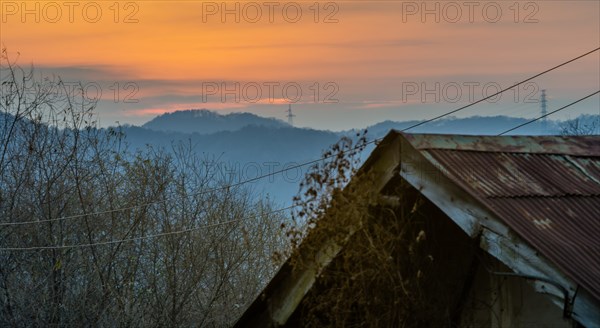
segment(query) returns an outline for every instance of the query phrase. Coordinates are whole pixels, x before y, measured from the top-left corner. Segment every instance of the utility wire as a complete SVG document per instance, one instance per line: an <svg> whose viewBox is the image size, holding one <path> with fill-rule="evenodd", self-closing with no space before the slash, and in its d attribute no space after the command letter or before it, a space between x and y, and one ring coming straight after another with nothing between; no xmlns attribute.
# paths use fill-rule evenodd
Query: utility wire
<svg viewBox="0 0 600 328"><path fill-rule="evenodd" d="M127 242L131 242L174 235L182 234L200 230L242 221L256 218L262 215L268 215L288 210L298 206L293 205L283 208L282 208L248 217L211 224L208 224L186 229L160 233L142 236L123 239L83 244L62 245L52 246L15 247L0 248L0 251L26 251L49 250L63 249L84 248L98 246L102 246Z"/></svg>
<svg viewBox="0 0 600 328"><path fill-rule="evenodd" d="M97 246L142 240L178 234L186 233L203 229L241 221L249 218L242 218L242 219L233 220L181 230L125 239L83 244L52 246L20 247L0 248L0 251L26 251L56 249L65 249ZM477 104L513 88L551 71L599 50L600 48L596 49L542 72L482 99L439 116L420 122L401 130L403 132L462 110ZM111 213L124 210L133 209L164 202L167 200L162 200L123 208L63 217L53 219L33 221L4 223L0 224L2 226L22 225L36 223L57 221L94 215ZM336 155L332 154L321 158L303 163L284 169L226 186L202 191L191 195L193 196L234 187L293 169L319 162ZM560 111L600 93L600 90L589 95L579 99L569 104L498 134L500 136ZM359 146L346 151L342 151L342 153L353 151L372 143L382 140L384 138L378 138ZM294 205L272 211L263 214L270 214L287 210L296 207ZM259 216L256 215L250 218L255 218Z"/></svg>
<svg viewBox="0 0 600 328"><path fill-rule="evenodd" d="M536 78L540 76L570 63L586 56L599 50L600 50L600 47L599 47L584 54L562 63L544 71L533 76L527 79L517 83L505 89L503 89L491 95L469 104L449 112L418 123L410 127L401 131L405 131L422 125L438 119L452 114L494 97L506 91Z"/></svg>
<svg viewBox="0 0 600 328"><path fill-rule="evenodd" d="M204 225L193 228L143 236L124 239L107 241L94 243L69 245L51 246L21 247L0 248L0 251L27 251L44 250L65 249L89 247L108 245L126 242L130 242L179 234L187 233L199 230L242 221L257 217L260 215L253 215L255 216L239 219L226 221L213 224ZM498 134L500 136L548 116L565 109L600 93L600 90L599 90L562 107L552 111L546 114L526 122ZM265 213L260 213L263 215L271 214L291 209L298 206L294 205L275 210ZM41 221L33 221L36 222L43 222Z"/></svg>
<svg viewBox="0 0 600 328"><path fill-rule="evenodd" d="M126 242L130 242L173 235L187 233L199 230L242 221L257 217L260 215L253 215L255 216L239 219L226 221L213 224L204 225L192 228L143 236L124 239L84 244L65 245L55 246L16 247L0 248L0 251L27 251L44 250L67 249L89 247L108 245ZM498 134L500 136L548 116L565 109L600 93L600 90L599 90L562 107L552 111L546 114L526 122ZM260 213L263 215L267 215L291 209L298 206L294 205L275 210L265 213ZM19 224L25 224L35 222L44 222L42 221L33 221L31 222L23 222ZM320 160L315 160L304 164L316 162ZM10 224L1 224L5 226ZM131 208L136 208L132 206Z"/></svg>
<svg viewBox="0 0 600 328"><path fill-rule="evenodd" d="M577 100L569 104L555 110L526 122L518 125L503 132L498 134L498 136L500 136L512 131L529 124L539 120L553 114L557 112L565 109L580 102L600 93L600 90L595 92Z"/></svg>
<svg viewBox="0 0 600 328"><path fill-rule="evenodd" d="M141 208L152 205L166 202L168 200L158 200L156 201L125 207L95 212L78 214L76 215L66 216L50 219L30 221L16 222L0 223L0 227L5 226L13 226L33 224L39 223L61 221L71 219L81 218L94 215L108 214L118 212ZM276 171L252 178L228 185L209 189L187 195L187 197L193 197L213 192L224 190L262 179L271 176L302 167L307 165L314 164L334 156L335 154L327 156L299 164ZM367 145L376 142L378 139L365 143ZM359 149L359 147L354 148L341 153Z"/></svg>
<svg viewBox="0 0 600 328"><path fill-rule="evenodd" d="M443 114L412 125L399 131L404 132L414 128L463 110L473 106L507 91L515 87L534 79L538 77L598 51L600 47L595 49L555 66L495 93L479 100ZM96 212L73 215L50 219L31 221L0 223L0 226L12 226L32 224L47 222L53 222L86 217L88 216L106 214L135 209L166 202L168 200L159 200L157 201L141 204L120 208ZM282 169L226 186L209 189L188 195L192 197L239 186L248 183L256 181L294 169L317 163L337 155L336 153L330 155ZM357 151L362 147L381 141L384 138L378 138L361 145L345 151L341 151L342 154L353 151Z"/></svg>

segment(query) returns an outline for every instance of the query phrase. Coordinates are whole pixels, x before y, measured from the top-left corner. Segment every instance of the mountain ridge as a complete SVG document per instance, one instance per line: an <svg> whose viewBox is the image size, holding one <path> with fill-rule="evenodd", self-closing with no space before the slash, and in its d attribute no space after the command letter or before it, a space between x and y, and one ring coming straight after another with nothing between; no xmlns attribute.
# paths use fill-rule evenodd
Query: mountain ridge
<svg viewBox="0 0 600 328"><path fill-rule="evenodd" d="M270 127L285 127L290 125L282 121L274 118L266 118L248 112L223 114L205 109L191 109L165 113L155 117L141 126L141 127L156 131L177 132L206 134L210 134L222 131L234 131L252 125Z"/></svg>

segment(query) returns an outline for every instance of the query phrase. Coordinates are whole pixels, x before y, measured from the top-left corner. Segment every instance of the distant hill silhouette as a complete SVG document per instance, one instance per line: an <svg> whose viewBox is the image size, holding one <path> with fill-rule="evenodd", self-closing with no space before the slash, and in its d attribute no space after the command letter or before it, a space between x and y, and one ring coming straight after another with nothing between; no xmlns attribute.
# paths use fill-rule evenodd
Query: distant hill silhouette
<svg viewBox="0 0 600 328"><path fill-rule="evenodd" d="M248 113L222 115L206 110L188 110L161 115L140 127L127 125L121 127L130 151L142 150L147 146L171 152L173 146L181 142L192 145L197 154L208 161L216 161L214 172L217 178L229 179L234 183L278 171L292 166L319 158L324 150L344 136L354 137L359 129L336 132L292 127L284 122L274 119L264 118ZM503 116L487 117L474 116L466 118L445 118L428 123L408 131L414 133L428 133L494 135L528 121L528 119ZM279 173L274 176L252 182L248 184L261 195L269 194L272 199L283 204L289 204L293 196L297 193L300 180L309 169L309 165L301 168ZM413 125L419 121L384 121L369 127L367 137L371 140L385 136L392 129L401 130ZM524 135L541 135L541 122L536 122L509 133ZM560 134L566 122L547 120L547 134ZM582 115L576 118L582 125L599 125L600 119L599 115ZM374 146L371 144L361 155L362 159L367 158ZM0 123L13 117L4 113L0 113ZM25 126L31 123L25 118L22 123Z"/></svg>
<svg viewBox="0 0 600 328"><path fill-rule="evenodd" d="M189 133L210 134L223 131L234 131L250 125L269 127L286 127L288 124L278 119L261 117L250 113L232 113L224 115L204 109L192 109L162 114L141 126L145 128L157 131Z"/></svg>
<svg viewBox="0 0 600 328"><path fill-rule="evenodd" d="M220 179L235 175L233 183L249 179L283 169L290 166L319 158L324 150L343 136L354 137L359 129L337 132L325 131L292 127L280 120L264 118L248 113L239 113L222 115L206 110L188 110L161 115L140 127L132 126L124 126L126 140L132 149L139 149L149 145L169 151L174 143L182 142L191 143L196 151L211 160L217 159L218 165L215 170ZM465 118L450 117L430 122L409 131L413 133L430 133L495 135L508 129L528 121L528 119L503 116L487 117L476 116ZM300 169L278 174L272 178L261 179L250 184L257 192L270 194L272 199L282 203L289 203L298 190L300 180L310 167L306 166ZM392 129L401 130L420 121L384 121L368 127L368 139L381 138ZM540 121L511 132L511 134L537 135L542 134ZM560 134L561 122L548 120L546 134ZM361 157L366 158L374 146L370 145L363 153ZM587 120L595 119L595 116L580 116Z"/></svg>
<svg viewBox="0 0 600 328"><path fill-rule="evenodd" d="M179 142L190 143L201 158L205 158L207 162L217 161L214 165L213 172L216 178L226 180L231 179L231 183L239 182L281 170L320 157L323 150L338 140L340 135L332 132L288 127L272 127L249 125L238 130L232 131L224 131L208 134L154 131L143 127L127 126L123 128L127 142L132 150L141 149L148 145L168 151ZM299 182L310 167L306 166L295 170L280 173L272 177L258 180L248 185L261 194L269 194L273 200L283 203L290 203L293 196L297 193Z"/></svg>
<svg viewBox="0 0 600 328"><path fill-rule="evenodd" d="M460 134L475 135L495 135L526 122L531 119L502 116L473 116L465 118L448 117L427 123L409 130L410 133ZM560 134L561 130L561 122L548 120L545 133L539 120L509 133L517 135L534 135L549 134L553 135ZM404 121L400 122L388 121L383 121L367 128L371 137L377 138L383 136L392 129L401 130L407 128L420 122L421 121ZM588 118L585 115L581 118Z"/></svg>

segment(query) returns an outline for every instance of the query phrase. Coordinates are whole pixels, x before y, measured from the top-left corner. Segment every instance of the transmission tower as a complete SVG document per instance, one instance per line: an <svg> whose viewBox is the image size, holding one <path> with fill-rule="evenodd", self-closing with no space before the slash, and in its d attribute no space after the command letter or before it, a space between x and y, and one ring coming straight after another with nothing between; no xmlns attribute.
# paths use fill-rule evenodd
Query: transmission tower
<svg viewBox="0 0 600 328"><path fill-rule="evenodd" d="M295 116L292 112L291 104L290 103L287 112L288 124L291 126L293 126L293 117L295 117Z"/></svg>

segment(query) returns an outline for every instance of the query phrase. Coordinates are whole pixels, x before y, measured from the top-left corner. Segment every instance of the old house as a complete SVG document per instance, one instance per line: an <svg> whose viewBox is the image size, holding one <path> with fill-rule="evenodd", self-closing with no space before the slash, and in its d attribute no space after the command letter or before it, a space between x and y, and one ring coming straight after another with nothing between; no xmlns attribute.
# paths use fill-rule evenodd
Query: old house
<svg viewBox="0 0 600 328"><path fill-rule="evenodd" d="M418 198L423 200L419 210L423 219L417 241L423 236L430 243L427 250L432 264L427 267L428 279L421 296L438 312L431 312L432 316L443 316L443 326L486 327L598 327L600 323L600 136L557 137L428 135L399 133L392 130L378 145L358 173L370 177L369 187L392 201L404 202ZM347 238L332 240L320 239L315 252L303 257L304 266L293 266L289 259L237 322L238 327L302 326L303 315L317 307L320 294L335 287L322 278L346 267L338 264L345 251L357 244L359 227L343 226ZM378 327L398 324L385 314L399 306L398 297L378 300L379 294L354 302L347 296L351 311L342 313L340 317L351 317L362 312L372 299L377 308L379 321L371 322ZM390 255L390 260L406 264L407 251ZM419 269L414 279L409 271L403 272L408 281L418 281L423 273ZM316 310L325 313L342 309L333 304ZM304 241L297 250L300 256L310 251ZM375 209L371 220L376 220L386 212ZM383 268L366 268L370 274L379 274ZM325 324L340 325L330 319L323 319ZM395 291L399 286L388 285L389 291ZM408 186L399 191L402 184Z"/></svg>

